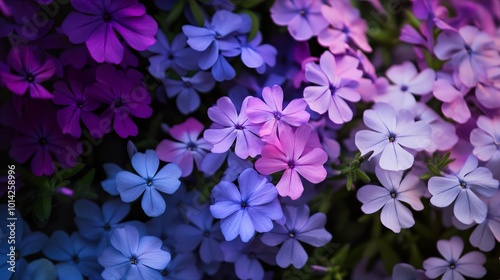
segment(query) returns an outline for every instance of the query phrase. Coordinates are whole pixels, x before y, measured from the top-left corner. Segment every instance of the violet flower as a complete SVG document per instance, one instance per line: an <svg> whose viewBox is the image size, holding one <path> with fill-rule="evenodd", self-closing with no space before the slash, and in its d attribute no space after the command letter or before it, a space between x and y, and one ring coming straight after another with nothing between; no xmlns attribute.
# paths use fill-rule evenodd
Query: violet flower
<svg viewBox="0 0 500 280"><path fill-rule="evenodd" d="M477 124L478 128L474 128L471 132L470 137L470 142L474 147L473 153L479 160L484 161L488 161L493 158L497 158L500 157L500 116L496 116L491 119L485 116L479 116L477 120Z"/></svg>
<svg viewBox="0 0 500 280"><path fill-rule="evenodd" d="M461 257L464 247L462 239L458 236L454 236L449 240L439 240L437 243L438 250L443 258L432 257L425 260L423 264L425 271L425 275L433 280L443 274L442 280L464 279L463 276L474 278L482 278L487 272L483 265L486 261L486 257L481 253L477 251L470 252L462 256Z"/></svg>
<svg viewBox="0 0 500 280"><path fill-rule="evenodd" d="M340 124L350 121L353 117L353 112L346 101L357 102L361 99L360 94L355 90L358 86L358 81L363 75L362 71L357 69L359 62L356 58L349 56L339 56L335 57L331 52L327 51L321 55L319 65L312 62L307 64L305 74L306 80L318 85L313 86L309 86L304 89L304 99L312 110L320 114L322 114L328 111L329 118L335 123Z"/></svg>
<svg viewBox="0 0 500 280"><path fill-rule="evenodd" d="M474 222L481 223L486 219L487 211L486 205L478 196L478 194L487 197L491 197L497 192L499 185L499 181L494 179L490 170L484 167L478 167L478 159L471 154L462 167L457 173L452 175L448 174L443 174L443 176L436 176L431 178L428 183L428 189L432 196L429 202L438 207L446 207L455 201L454 208L454 215L459 221L465 224L470 224Z"/></svg>
<svg viewBox="0 0 500 280"><path fill-rule="evenodd" d="M98 62L104 62L118 64L121 62L124 56L124 47L117 36L117 32L129 46L138 51L144 51L156 41L155 36L159 27L156 22L151 16L147 15L144 5L135 0L126 1L118 0L71 0L71 4L76 11L71 12L62 24L62 31L68 36L70 41L75 44L85 43L92 57Z"/></svg>

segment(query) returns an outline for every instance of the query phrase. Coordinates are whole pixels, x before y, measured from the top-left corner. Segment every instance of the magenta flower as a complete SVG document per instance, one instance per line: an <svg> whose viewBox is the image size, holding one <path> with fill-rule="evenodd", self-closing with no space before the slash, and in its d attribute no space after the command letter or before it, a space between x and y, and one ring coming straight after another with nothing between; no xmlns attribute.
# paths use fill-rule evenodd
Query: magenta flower
<svg viewBox="0 0 500 280"><path fill-rule="evenodd" d="M68 36L70 41L75 44L85 43L92 57L98 62L104 62L118 64L121 62L124 56L124 47L117 36L117 32L129 46L138 51L144 51L156 42L155 38L158 28L156 21L150 16L146 14L145 6L136 0L130 0L126 1L118 0L71 0L71 4L77 10L70 13L62 24L62 31Z"/></svg>
<svg viewBox="0 0 500 280"><path fill-rule="evenodd" d="M342 54L351 48L351 44L356 46L366 52L371 52L372 50L366 38L367 26L365 21L360 18L359 10L356 9L349 4L341 1L332 2L332 6L323 5L321 9L322 14L326 20L330 23L330 27L323 30L318 36L318 42L322 45L329 48L330 51L335 54Z"/></svg>
<svg viewBox="0 0 500 280"><path fill-rule="evenodd" d="M217 101L217 105L208 109L208 116L214 123L214 127L206 130L203 135L206 141L213 145L212 153L223 153L229 150L234 141L236 140L235 153L240 158L245 159L249 156L254 157L261 153L263 143L258 134L261 125L253 124L248 120L246 112L248 101L250 97L245 98L242 104L239 114L237 112L235 107L230 98L223 96Z"/></svg>
<svg viewBox="0 0 500 280"><path fill-rule="evenodd" d="M262 90L262 94L265 104L260 98L252 97L248 100L248 106L246 112L249 120L254 123L259 124L263 124L259 132L260 136L266 136L272 134L277 136L277 132L282 130L281 126L292 126L297 127L307 123L310 117L309 113L305 110L307 106L306 102L302 99L295 99L291 101L285 109L283 109L283 91L281 87L275 84L272 88L266 87Z"/></svg>
<svg viewBox="0 0 500 280"><path fill-rule="evenodd" d="M445 116L452 119L457 122L462 124L466 122L470 119L471 115L470 109L464 99L465 95L469 92L469 87L465 86L457 86L452 76L442 72L438 74L438 79L434 82L433 89L433 95L439 100L443 102L441 110Z"/></svg>
<svg viewBox="0 0 500 280"><path fill-rule="evenodd" d="M280 195L284 197L287 196L294 200L298 199L302 194L304 190L300 175L310 182L315 184L319 183L325 179L327 174L323 164L327 162L328 157L325 151L318 147L310 145L311 139L315 135L309 125L302 125L294 133L291 128L287 129L280 133L279 142L272 144L266 144L262 150L262 157L256 161L255 167L261 174L268 175L285 170L280 180L276 186Z"/></svg>
<svg viewBox="0 0 500 280"><path fill-rule="evenodd" d="M31 165L31 169L34 175L38 176L54 174L56 165L57 164L64 168L74 167L77 162L77 157L82 153L82 146L76 139L69 135L62 133L58 126L53 105L47 104L38 104L26 103L29 114L23 114L23 118L13 127L20 133L12 139L10 152L10 156L19 163L26 163L32 156Z"/></svg>
<svg viewBox="0 0 500 280"><path fill-rule="evenodd" d="M304 41L309 39L313 36L318 35L322 30L328 26L328 23L321 13L322 2L318 0L298 0L294 1L282 0L277 0L271 8L271 17L276 24L282 26L287 26L290 33L293 38L299 41Z"/></svg>
<svg viewBox="0 0 500 280"><path fill-rule="evenodd" d="M419 211L424 208L420 199L426 190L420 184L419 178L414 175L408 175L403 178L403 171L396 171L398 172L384 170L377 166L375 170L376 175L382 186L370 185L366 185L360 188L357 193L357 198L364 204L361 208L365 214L370 214L382 209L381 216L381 220L382 224L396 233L400 232L402 228L409 228L416 223L410 210L400 202L406 202L415 210Z"/></svg>
<svg viewBox="0 0 500 280"><path fill-rule="evenodd" d="M82 131L80 121L84 121L83 122L93 136L98 137L102 137L102 132L99 127L100 118L93 113L101 104L89 97L88 91L84 88L85 86L81 79L76 77L77 73L71 73L69 76L69 82L58 81L54 83L54 97L52 101L56 104L66 106L57 112L57 118L63 133L71 135L76 138L80 138Z"/></svg>
<svg viewBox="0 0 500 280"><path fill-rule="evenodd" d="M494 179L490 170L484 167L478 167L478 159L471 154L457 174L452 175L448 174L441 176L432 177L428 183L428 189L432 196L429 202L438 207L446 207L455 201L454 208L454 215L459 221L465 224L470 224L474 222L481 223L486 219L487 213L487 209L486 205L478 196L478 194L487 197L491 197L497 192L499 185L499 181Z"/></svg>
<svg viewBox="0 0 500 280"><path fill-rule="evenodd" d="M457 75L462 83L469 87L476 86L479 81L487 80L487 69L491 67L500 65L500 57L497 50L495 50L495 44L492 38L485 32L473 26L463 26L457 31L445 31L438 36L436 45L434 51L437 57L442 60L448 60L454 69L454 75Z"/></svg>
<svg viewBox="0 0 500 280"><path fill-rule="evenodd" d="M470 136L470 142L474 147L473 153L479 160L484 161L488 161L493 158L497 158L500 157L500 117L496 116L491 119L484 116L479 116L477 123L478 128L472 129Z"/></svg>
<svg viewBox="0 0 500 280"><path fill-rule="evenodd" d="M355 144L363 155L373 150L372 158L380 154L379 164L381 168L394 171L405 170L411 167L414 161L414 155L409 151L417 149L423 149L430 144L430 140L431 128L423 121L414 121L413 114L404 109L397 111L392 107L385 103L376 103L371 110L366 110L363 116L364 124L372 130L362 130L357 132L355 136Z"/></svg>
<svg viewBox="0 0 500 280"><path fill-rule="evenodd" d="M212 146L204 139L199 137L204 128L202 124L197 120L193 118L189 118L185 122L178 125L172 126L169 130L170 135L179 142L170 141L166 139L161 141L156 148L156 153L161 160L167 162L172 162L179 166L182 171L182 177L185 177L191 174L193 169L193 160L199 170L201 166L201 163L207 152Z"/></svg>
<svg viewBox="0 0 500 280"><path fill-rule="evenodd" d="M134 70L130 69L125 72L118 70L113 65L101 65L96 72L96 76L97 82L92 85L88 90L92 97L96 100L108 105L108 107L100 119L107 120L108 126L113 122L113 127L119 136L123 138L130 136L136 136L138 133L138 128L131 118L131 116L139 118L149 118L152 114L152 110L149 106L151 98L149 93L143 84L142 79L142 74ZM107 128L111 129L111 125Z"/></svg>
<svg viewBox="0 0 500 280"><path fill-rule="evenodd" d="M7 71L0 71L0 78L9 90L18 95L23 95L28 91L32 98L49 99L54 96L45 88L41 84L41 83L50 79L55 74L56 68L54 61L50 59L43 60L36 56L34 52L27 46L20 46L16 48L12 48L7 57L7 64L16 73L11 73Z"/></svg>
<svg viewBox="0 0 500 280"><path fill-rule="evenodd" d="M355 90L358 86L358 81L363 75L362 71L357 69L359 62L356 58L349 56L341 56L335 57L331 52L327 51L321 55L319 65L311 62L306 65L306 71L305 76L308 81L317 84L316 86L309 86L304 89L304 97L310 108L317 113L322 114L328 111L329 118L335 123L340 124L350 121L353 117L353 113L346 101L356 102L360 100L360 94Z"/></svg>
<svg viewBox="0 0 500 280"><path fill-rule="evenodd" d="M460 257L464 248L463 240L458 236L454 236L449 240L439 240L437 243L438 250L443 258L432 257L425 260L423 264L425 271L425 275L433 280L443 274L442 280L464 279L463 276L474 278L482 278L487 272L483 265L486 261L486 257L481 253L477 251L470 252Z"/></svg>

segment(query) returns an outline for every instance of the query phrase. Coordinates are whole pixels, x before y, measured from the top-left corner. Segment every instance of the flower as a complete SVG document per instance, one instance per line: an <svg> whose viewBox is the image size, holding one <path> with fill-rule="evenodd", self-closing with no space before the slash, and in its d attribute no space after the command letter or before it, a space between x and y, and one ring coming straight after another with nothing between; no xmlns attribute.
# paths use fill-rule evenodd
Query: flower
<svg viewBox="0 0 500 280"><path fill-rule="evenodd" d="M477 124L478 128L474 128L471 132L470 137L470 143L474 146L473 153L479 160L484 161L488 161L494 158L500 157L500 117L498 116L493 117L492 119L485 116L479 116L477 120Z"/></svg>
<svg viewBox="0 0 500 280"><path fill-rule="evenodd" d="M265 87L262 91L262 95L265 103L259 98L253 97L248 100L248 106L246 110L247 116L250 121L257 124L263 124L259 131L260 137L272 134L277 136L277 132L282 130L280 126L293 126L297 127L306 124L310 117L309 113L305 111L307 104L303 99L295 99L290 102L284 110L283 107L283 90L279 85L275 85L272 87Z"/></svg>
<svg viewBox="0 0 500 280"><path fill-rule="evenodd" d="M276 256L276 261L279 267L286 268L291 264L298 269L302 268L305 264L308 258L307 254L300 242L306 243L316 247L325 246L332 238L331 234L326 231L324 227L326 223L326 215L322 213L317 213L309 217L309 209L307 205L303 205L298 207L292 206L285 206L283 210L286 220L286 224L282 225L276 223L273 229L270 232L262 234L261 241L268 246L276 246L282 243L279 251Z"/></svg>
<svg viewBox="0 0 500 280"><path fill-rule="evenodd" d="M148 58L150 63L148 70L153 76L159 79L167 78L165 73L167 69L173 69L178 74L185 74L189 70L198 70L197 59L197 52L187 46L187 39L185 35L181 33L177 34L170 44L162 30L158 30L156 37L157 40L155 44L151 45L148 49L148 51L154 54Z"/></svg>
<svg viewBox="0 0 500 280"><path fill-rule="evenodd" d="M53 98L53 95L45 88L40 84L50 79L56 73L56 65L52 59L42 59L36 56L34 52L27 46L20 46L16 48L12 48L7 57L7 63L16 73L11 73L7 70L0 70L0 77L5 86L15 94L19 95L23 95L28 91L32 98L47 99Z"/></svg>
<svg viewBox="0 0 500 280"><path fill-rule="evenodd" d="M434 51L437 57L442 60L450 60L449 62L452 66L455 74L465 86L471 87L476 86L479 81L483 81L487 79L487 69L491 67L500 65L500 57L498 53L495 49L495 45L493 39L485 32L473 26L468 25L462 27L456 31L447 31L443 32L438 36L436 45Z"/></svg>
<svg viewBox="0 0 500 280"><path fill-rule="evenodd" d="M113 121L113 127L119 136L123 138L130 136L136 136L138 133L138 128L135 123L131 120L131 115L140 118L147 118L151 116L153 112L149 105L152 98L142 82L142 74L134 70L130 69L125 72L118 70L113 65L101 65L96 71L96 76L97 82L90 86L88 90L92 98L109 106L101 116L101 119L107 120L109 126ZM107 129L111 129L110 125Z"/></svg>
<svg viewBox="0 0 500 280"><path fill-rule="evenodd" d="M123 202L130 202L136 200L143 192L144 194L141 203L142 208L148 216L153 217L161 215L165 210L166 205L164 199L158 191L169 194L173 193L179 188L180 184L179 178L182 173L181 169L175 164L168 164L162 168L157 172L159 165L159 159L154 150L148 150L144 153L135 153L132 158L132 166L139 175L126 171L122 171L117 174L116 179L117 188Z"/></svg>
<svg viewBox="0 0 500 280"><path fill-rule="evenodd" d="M318 35L322 30L328 26L328 23L321 13L321 9L322 5L321 1L301 0L292 1L282 0L276 0L271 8L271 17L276 24L282 26L287 26L289 32L294 39L298 41L304 41L309 39L313 36Z"/></svg>
<svg viewBox="0 0 500 280"><path fill-rule="evenodd" d="M54 232L46 243L43 249L43 253L50 259L59 263L55 267L59 275L63 275L66 273L70 273L75 278L77 274L83 279L82 275L89 277L94 277L98 276L101 269L100 265L96 261L98 252L95 247L90 242L85 240L78 232L75 232L70 236L65 232L58 230Z"/></svg>
<svg viewBox="0 0 500 280"><path fill-rule="evenodd" d="M356 58L349 56L339 56L335 57L331 52L327 51L321 55L319 65L313 62L306 64L305 69L305 76L307 81L317 84L317 86L309 86L304 89L304 99L312 110L320 114L322 114L328 111L329 118L335 123L340 124L350 121L353 117L353 113L346 101L356 102L360 100L360 94L355 90L358 86L358 81L363 75L362 71L357 69L359 62Z"/></svg>
<svg viewBox="0 0 500 280"><path fill-rule="evenodd" d="M419 211L424 208L420 198L424 194L425 190L420 184L420 179L416 176L411 174L403 177L403 171L390 171L384 170L377 166L375 170L376 175L382 186L370 185L366 185L360 188L357 193L357 198L364 204L361 208L364 213L369 214L373 213L382 208L381 217L382 224L398 234L402 228L411 228L415 223L412 213L400 202L406 202L415 210Z"/></svg>
<svg viewBox="0 0 500 280"><path fill-rule="evenodd" d="M69 74L68 83L61 81L54 82L54 98L51 100L56 104L66 106L65 108L58 110L57 115L58 122L63 132L71 135L76 138L80 137L82 133L80 122L80 119L96 138L102 137L102 133L99 126L100 118L92 112L100 107L100 103L90 98L85 86L80 77L77 78L78 73L74 72Z"/></svg>
<svg viewBox="0 0 500 280"><path fill-rule="evenodd" d="M167 95L170 98L177 96L176 103L180 112L186 115L197 110L200 105L200 100L198 92L205 93L209 92L215 85L215 81L210 73L199 71L191 77L186 76L182 76L181 80L165 79L163 81Z"/></svg>
<svg viewBox="0 0 500 280"><path fill-rule="evenodd" d="M256 68L257 72L261 74L265 73L265 66L266 64L272 67L274 67L276 63L276 59L277 51L275 47L269 44L261 44L262 38L261 32L258 32L254 38L251 41L247 41L247 35L242 35L238 36L238 40L240 41L241 57L242 62L249 68Z"/></svg>
<svg viewBox="0 0 500 280"><path fill-rule="evenodd" d="M262 151L262 157L257 160L254 167L262 174L267 175L283 170L286 170L276 186L280 196L289 196L293 200L297 199L302 195L304 188L299 174L312 183L316 184L324 180L327 174L323 165L328 159L326 152L319 147L311 145L312 141L318 135L314 133L309 125L302 125L294 133L291 129L285 129L280 135L279 141L273 144L269 143L265 145Z"/></svg>
<svg viewBox="0 0 500 280"><path fill-rule="evenodd" d="M500 226L499 228L500 220L500 192L498 192L491 198L486 201L488 213L484 222L480 224L478 224L471 234L469 240L472 245L480 249L481 251L486 252L493 250L497 242L500 242Z"/></svg>
<svg viewBox="0 0 500 280"><path fill-rule="evenodd" d="M413 114L404 109L396 111L393 107L385 103L376 103L371 110L366 110L363 115L363 120L365 125L372 130L362 130L357 132L355 136L355 144L363 155L373 150L372 158L380 154L381 155L378 163L381 168L393 171L405 170L411 167L414 161L414 156L407 150L402 147L413 149L422 149L429 145L430 141L431 128L425 122L421 121L414 122Z"/></svg>
<svg viewBox="0 0 500 280"><path fill-rule="evenodd" d="M330 26L319 33L318 38L318 42L322 45L329 48L330 51L335 54L342 54L351 49L350 44L354 44L362 50L366 52L371 52L372 50L367 40L366 36L367 26L365 21L360 18L359 10L353 7L349 3L338 1L331 1L332 6L324 5L321 8L321 12L323 16L330 24Z"/></svg>
<svg viewBox="0 0 500 280"><path fill-rule="evenodd" d="M468 92L470 88L466 86L458 86L451 75L442 72L438 72L437 76L437 80L434 82L432 91L434 96L439 100L443 102L441 110L445 116L452 119L457 122L461 124L465 123L469 120L471 116L471 112L464 98Z"/></svg>
<svg viewBox="0 0 500 280"><path fill-rule="evenodd" d="M169 129L170 135L180 142L175 142L165 139L160 142L156 148L156 152L160 160L167 162L174 162L182 171L182 177L185 177L191 174L193 169L193 160L198 168L200 169L202 160L211 148L211 145L203 138L198 139L199 136L204 129L203 124L193 118L189 118L183 123L174 126Z"/></svg>
<svg viewBox="0 0 500 280"><path fill-rule="evenodd" d="M171 257L170 253L161 250L162 243L159 238L152 236L146 236L140 237L138 230L131 226L127 226L113 230L111 238L111 247L106 248L98 258L98 262L105 268L101 275L105 279L140 279L144 280L155 279L161 279L162 277L159 270L165 268L170 261Z"/></svg>
<svg viewBox="0 0 500 280"><path fill-rule="evenodd" d="M68 36L70 41L75 44L85 43L91 55L96 61L100 63L104 62L118 64L121 62L124 56L124 47L118 38L116 31L129 46L139 51L144 51L156 42L155 38L158 28L156 21L150 16L146 14L145 6L136 0L125 1L117 0L94 0L90 1L84 0L71 0L71 5L77 10L71 12L66 18L62 24L62 32Z"/></svg>
<svg viewBox="0 0 500 280"><path fill-rule="evenodd" d="M463 276L474 278L481 278L486 274L486 270L483 265L486 261L484 254L476 251L470 252L460 257L463 251L463 242L461 238L456 235L449 240L439 240L437 243L438 250L444 259L433 257L426 259L423 264L425 271L425 275L430 278L434 279L443 274L441 280L464 279Z"/></svg>
<svg viewBox="0 0 500 280"><path fill-rule="evenodd" d="M179 253L174 255L173 255L171 260L165 268L161 272L164 280L171 280L200 279L202 278L202 274L200 270L197 266L197 260L195 255L191 253Z"/></svg>
<svg viewBox="0 0 500 280"><path fill-rule="evenodd" d="M108 193L114 196L120 195L119 194L116 184L116 176L119 172L123 170L121 167L115 164L111 163L105 163L104 165L103 163L103 168L107 176L107 180L101 181L101 185L104 190Z"/></svg>
<svg viewBox="0 0 500 280"><path fill-rule="evenodd" d="M487 206L477 195L479 194L485 197L491 197L497 192L499 185L499 181L494 179L490 170L484 167L478 167L478 161L476 157L470 155L458 173L452 175L448 174L444 174L444 176L436 176L431 178L428 183L428 189L432 196L429 202L438 207L446 207L455 201L454 208L454 215L459 221L465 224L470 224L474 222L481 223L486 219L487 211Z"/></svg>
<svg viewBox="0 0 500 280"><path fill-rule="evenodd" d="M248 120L246 112L248 104L249 97L245 98L241 107L240 113L238 115L234 105L229 97L224 96L218 99L217 104L208 109L208 116L217 125L212 128L205 130L204 137L213 147L211 151L214 153L223 153L229 150L236 138L235 152L238 157L244 159L249 156L254 157L258 155L262 149L263 143L258 134L261 126L252 123Z"/></svg>
<svg viewBox="0 0 500 280"><path fill-rule="evenodd" d="M245 243L238 239L229 242L227 241L223 242L220 247L224 254L224 261L234 263L234 270L239 279L256 279L254 280L264 279L264 269L262 266L261 261L270 265L276 265L276 254L278 251L277 247L271 247L264 245L258 238L254 238L249 243Z"/></svg>
<svg viewBox="0 0 500 280"><path fill-rule="evenodd" d="M426 280L428 279L425 275L424 271L420 269L416 269L412 266L408 264L404 263L397 263L393 268L392 276L391 280L407 280L411 279L418 280Z"/></svg>
<svg viewBox="0 0 500 280"><path fill-rule="evenodd" d="M272 220L279 220L284 216L279 202L277 198L278 194L273 184L269 182L267 178L259 174L253 169L249 168L242 172L238 178L239 190L233 183L226 181L222 181L215 186L212 191L212 195L215 200L214 204L210 206L210 211L215 218L221 219L221 229L224 236L227 241L231 241L239 235L243 242L247 242L254 236L255 232L269 232L273 227Z"/></svg>

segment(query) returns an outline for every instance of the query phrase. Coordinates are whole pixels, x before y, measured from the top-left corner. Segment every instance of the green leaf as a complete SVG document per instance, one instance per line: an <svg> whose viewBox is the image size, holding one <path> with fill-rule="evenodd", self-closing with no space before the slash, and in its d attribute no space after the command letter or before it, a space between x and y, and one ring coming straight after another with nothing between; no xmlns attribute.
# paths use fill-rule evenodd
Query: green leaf
<svg viewBox="0 0 500 280"><path fill-rule="evenodd" d="M352 175L351 174L353 173L349 173L347 177L347 179L346 186L348 191L350 191L352 189L353 181Z"/></svg>
<svg viewBox="0 0 500 280"><path fill-rule="evenodd" d="M330 261L333 265L337 266L342 267L349 252L350 246L350 244L346 244L341 247L331 259Z"/></svg>
<svg viewBox="0 0 500 280"><path fill-rule="evenodd" d="M166 18L165 23L165 24L167 28L173 23L177 20L182 13L185 5L185 0L179 0L169 12Z"/></svg>
<svg viewBox="0 0 500 280"><path fill-rule="evenodd" d="M46 192L34 202L34 207L33 209L35 217L38 221L43 223L44 222L50 217L52 206L52 194L47 192Z"/></svg>
<svg viewBox="0 0 500 280"><path fill-rule="evenodd" d="M359 169L356 169L355 172L358 178L364 182L365 183L369 183L371 181L369 176L364 172Z"/></svg>
<svg viewBox="0 0 500 280"><path fill-rule="evenodd" d="M417 30L419 30L420 22L410 10L405 10L405 14L408 20L409 24Z"/></svg>
<svg viewBox="0 0 500 280"><path fill-rule="evenodd" d="M252 22L251 29L249 33L248 38L249 41L253 39L257 34L260 28L260 18L258 14L252 11L248 10L244 10L241 12L245 13L250 16Z"/></svg>
<svg viewBox="0 0 500 280"><path fill-rule="evenodd" d="M433 174L436 176L440 176L441 174L440 170L437 169L433 164L429 164L428 167L429 169L432 173Z"/></svg>
<svg viewBox="0 0 500 280"><path fill-rule="evenodd" d="M198 26L202 26L204 25L205 17L204 13L200 5L194 0L188 0L191 11Z"/></svg>

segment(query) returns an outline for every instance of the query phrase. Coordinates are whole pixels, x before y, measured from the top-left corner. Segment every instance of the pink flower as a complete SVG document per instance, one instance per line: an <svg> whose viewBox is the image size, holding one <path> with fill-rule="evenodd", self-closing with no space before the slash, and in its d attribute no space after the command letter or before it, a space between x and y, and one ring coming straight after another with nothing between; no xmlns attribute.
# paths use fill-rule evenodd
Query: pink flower
<svg viewBox="0 0 500 280"><path fill-rule="evenodd" d="M271 8L271 17L276 24L282 26L287 26L290 33L293 38L299 41L305 41L316 35L325 28L327 27L328 23L321 13L321 8L322 4L320 0L297 0L293 1L287 0L277 0Z"/></svg>
<svg viewBox="0 0 500 280"><path fill-rule="evenodd" d="M357 102L361 99L360 94L355 90L358 86L358 81L363 74L361 70L357 69L359 62L356 58L349 56L341 56L335 57L331 52L327 51L321 55L319 65L313 62L306 64L306 79L311 82L317 84L316 86L309 86L304 89L304 97L310 108L317 113L322 114L328 111L329 117L334 123L341 124L349 121L353 118L353 113L346 101Z"/></svg>
<svg viewBox="0 0 500 280"><path fill-rule="evenodd" d="M263 89L262 94L265 104L260 98L254 97L250 97L246 113L250 121L257 124L263 124L259 132L260 136L266 136L271 134L276 135L277 131L282 131L282 126L292 126L296 127L307 123L310 117L309 113L305 111L307 104L303 99L295 99L291 101L285 109L283 109L283 91L281 87L275 84L272 88L266 87Z"/></svg>
<svg viewBox="0 0 500 280"><path fill-rule="evenodd" d="M238 114L234 105L229 97L223 96L217 101L217 105L208 109L208 116L214 122L214 126L204 132L204 137L213 147L211 151L214 153L223 153L229 150L236 139L235 154L240 158L245 159L249 156L254 157L258 155L262 149L263 143L258 134L261 126L253 123L248 120L246 112L248 101L250 97L245 98L241 107L240 113Z"/></svg>
<svg viewBox="0 0 500 280"><path fill-rule="evenodd" d="M454 120L459 123L464 123L468 121L471 117L471 113L469 108L464 99L464 97L470 89L465 86L458 87L451 76L445 73L439 73L438 78L434 83L433 88L433 95L439 100L443 102L441 109L445 116Z"/></svg>
<svg viewBox="0 0 500 280"><path fill-rule="evenodd" d="M376 103L372 109L365 111L363 116L364 124L372 130L362 130L357 132L355 136L355 144L363 155L373 150L372 158L380 154L379 165L381 168L394 171L405 170L411 167L414 161L414 156L410 151L417 149L424 149L429 145L430 141L431 128L423 121L414 121L413 114L404 109L397 111L392 107L385 103Z"/></svg>
<svg viewBox="0 0 500 280"><path fill-rule="evenodd" d="M182 177L185 177L191 174L193 169L193 161L195 162L198 169L200 169L201 163L207 152L207 151L211 149L211 145L203 138L197 139L205 127L200 122L193 118L189 118L185 122L170 128L169 132L171 136L180 142L176 142L166 139L161 141L156 148L156 152L160 160L167 162L172 162L179 166L182 171Z"/></svg>
<svg viewBox="0 0 500 280"><path fill-rule="evenodd" d="M316 184L324 180L327 174L323 165L327 160L328 157L325 151L318 147L308 145L312 137L316 136L312 131L311 127L307 125L303 125L293 132L291 128L284 130L280 135L279 141L273 144L269 143L264 146L261 153L262 157L257 160L255 167L261 174L268 175L285 170L280 180L276 186L278 193L282 196L290 196L291 199L296 200L301 196L304 190L300 175L310 182Z"/></svg>

